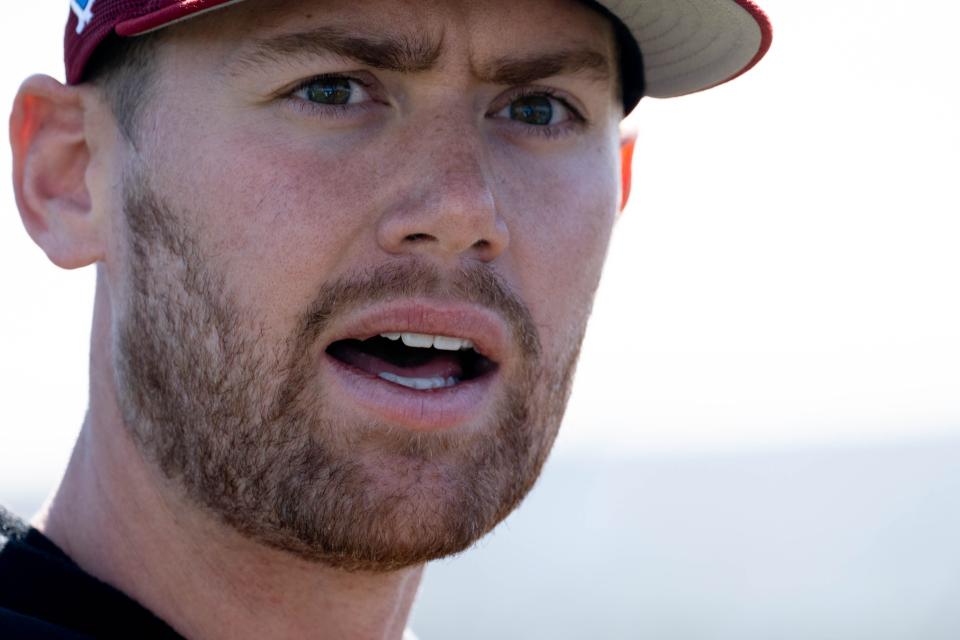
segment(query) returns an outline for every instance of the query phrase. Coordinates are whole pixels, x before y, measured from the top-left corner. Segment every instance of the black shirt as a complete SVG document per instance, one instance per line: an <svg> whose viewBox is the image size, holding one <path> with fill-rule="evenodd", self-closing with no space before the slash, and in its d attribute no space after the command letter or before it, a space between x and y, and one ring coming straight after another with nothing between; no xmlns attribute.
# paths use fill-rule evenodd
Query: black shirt
<svg viewBox="0 0 960 640"><path fill-rule="evenodd" d="M86 573L49 539L0 507L0 639L71 640L110 639L183 640L169 626L126 595Z"/></svg>

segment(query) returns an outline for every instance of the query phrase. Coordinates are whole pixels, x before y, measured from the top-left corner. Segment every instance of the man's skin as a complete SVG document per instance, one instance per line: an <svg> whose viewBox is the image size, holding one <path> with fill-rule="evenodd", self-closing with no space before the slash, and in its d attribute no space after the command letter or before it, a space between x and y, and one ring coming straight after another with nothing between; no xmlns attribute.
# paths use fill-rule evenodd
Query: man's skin
<svg viewBox="0 0 960 640"><path fill-rule="evenodd" d="M134 316L139 273L169 300L178 301L183 268L175 255L157 249L147 262L131 246L128 217L131 183L146 184L176 223L235 306L240 320L232 329L264 362L283 349L322 286L390 267L435 274L438 285L414 290L415 308L425 314L465 305L488 321L488 331L516 336L515 326L500 311L446 294L463 269L485 268L522 304L539 340L536 371L515 339L499 340L499 369L467 416L396 412L350 395L321 353L375 303L336 314L309 347L318 353L304 389L320 397L327 445L374 480L364 490L410 504L376 541L389 549L405 548L448 521L430 509L451 495L470 500L461 462L477 444L500 437L494 419L514 387L527 390L533 418L523 425L532 444L527 473L535 474L559 427L569 376L583 334L615 219L626 198L632 141L622 133L613 41L606 19L575 2L546 0L435 2L376 0L369 2L248 2L169 28L157 48L155 80L132 140L124 136L103 96L90 85L66 87L47 77L32 77L20 89L11 124L17 198L25 227L53 262L67 269L97 264L98 274L92 337L89 411L62 484L35 524L89 573L119 588L190 638L400 638L423 570L423 562L380 563L334 556L278 538L268 540L265 526L219 511L183 486L130 418L138 402L126 386L124 343L153 316ZM248 55L251 41L332 26L348 32L428 44L413 50L434 52L404 69L389 69L317 50ZM574 63L543 79L493 72L506 59L534 60L543 69L543 56L585 49L600 54L609 71ZM584 123L554 102L556 123L544 126L511 120L510 101L529 87L554 93L583 113ZM336 110L310 103L296 87L317 74L359 75L369 88L352 85L354 102ZM201 352L210 336L183 335L174 338ZM481 477L511 478L515 469L489 468ZM477 536L496 523L483 521Z"/></svg>

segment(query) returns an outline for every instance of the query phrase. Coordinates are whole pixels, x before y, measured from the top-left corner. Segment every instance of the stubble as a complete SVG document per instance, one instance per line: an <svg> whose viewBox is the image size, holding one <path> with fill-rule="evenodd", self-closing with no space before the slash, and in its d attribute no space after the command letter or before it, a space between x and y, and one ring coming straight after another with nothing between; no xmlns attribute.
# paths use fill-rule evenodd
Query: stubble
<svg viewBox="0 0 960 640"><path fill-rule="evenodd" d="M115 346L117 387L124 420L140 452L196 506L251 539L313 561L348 570L387 571L418 564L462 551L506 517L533 486L553 442L566 402L583 330L565 352L545 359L535 325L526 307L488 266L476 265L448 275L414 261L393 263L319 285L313 303L301 312L297 327L280 343L268 344L257 318L232 295L226 277L216 272L185 220L155 193L142 173L124 179L129 256L127 303L118 320ZM319 336L339 315L366 304L415 295L468 302L492 309L509 323L521 366L505 381L503 394L484 428L468 433L419 434L381 423L346 423L316 380Z"/></svg>

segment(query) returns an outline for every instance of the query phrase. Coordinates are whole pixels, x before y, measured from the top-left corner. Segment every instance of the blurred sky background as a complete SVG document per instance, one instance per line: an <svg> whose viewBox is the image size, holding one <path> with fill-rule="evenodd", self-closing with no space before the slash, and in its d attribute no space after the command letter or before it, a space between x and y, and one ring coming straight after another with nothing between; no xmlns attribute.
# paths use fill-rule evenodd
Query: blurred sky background
<svg viewBox="0 0 960 640"><path fill-rule="evenodd" d="M633 198L616 232L562 435L542 481L523 508L473 551L430 568L413 621L423 638L960 638L960 307L960 84L958 78L960 7L949 1L760 0L776 27L772 50L754 71L726 86L673 101L644 101L630 119L639 130ZM2 425L0 429L0 503L29 516L58 478L84 414L93 271L63 272L50 265L21 228L8 179L0 182L0 320ZM35 71L62 77L61 44L67 1L6 2L0 20L0 104L10 105L20 79ZM10 159L3 151L0 174L10 175Z"/></svg>

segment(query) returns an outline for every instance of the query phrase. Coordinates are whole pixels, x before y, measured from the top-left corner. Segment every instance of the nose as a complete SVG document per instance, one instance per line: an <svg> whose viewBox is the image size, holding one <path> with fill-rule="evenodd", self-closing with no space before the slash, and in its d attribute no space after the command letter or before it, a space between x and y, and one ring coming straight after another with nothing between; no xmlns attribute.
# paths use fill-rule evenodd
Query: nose
<svg viewBox="0 0 960 640"><path fill-rule="evenodd" d="M420 151L423 162L411 162L407 171L402 171L407 177L389 209L380 218L377 233L378 243L386 252L397 255L404 254L429 255L445 261L468 259L490 262L503 253L509 244L509 230L500 213L489 173L484 167L481 149L461 138L460 142Z"/></svg>

